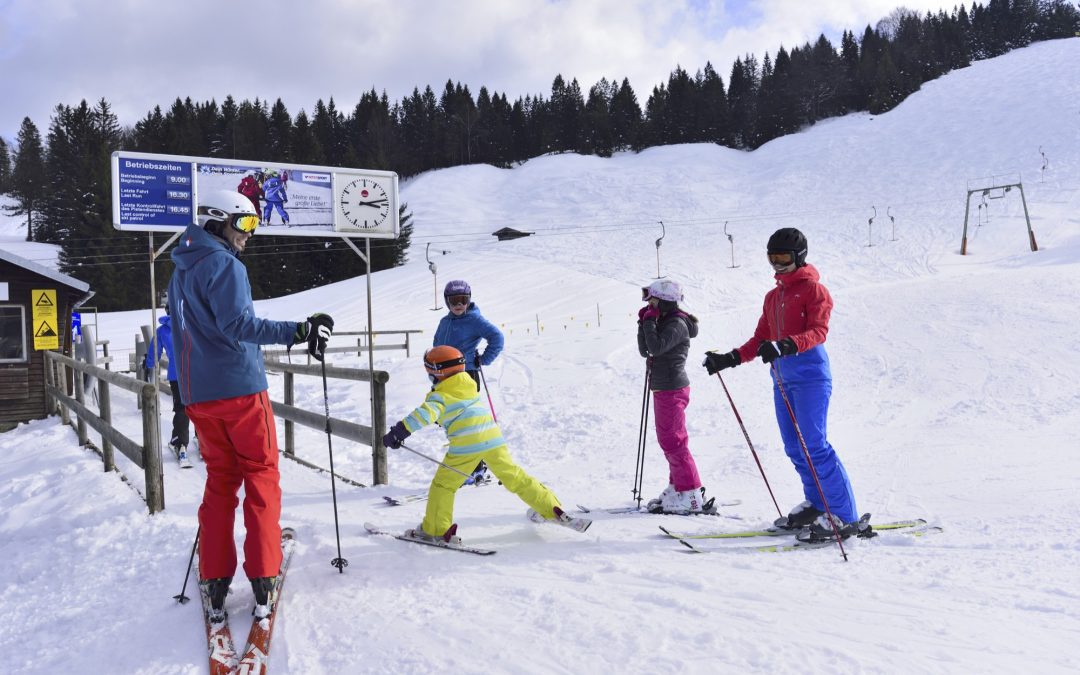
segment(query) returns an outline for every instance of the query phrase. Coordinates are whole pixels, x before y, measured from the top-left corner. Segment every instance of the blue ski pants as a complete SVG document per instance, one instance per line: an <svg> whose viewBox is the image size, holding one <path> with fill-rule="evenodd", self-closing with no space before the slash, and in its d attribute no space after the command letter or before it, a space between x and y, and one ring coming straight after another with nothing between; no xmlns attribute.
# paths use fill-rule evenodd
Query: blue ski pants
<svg viewBox="0 0 1080 675"><path fill-rule="evenodd" d="M845 469L834 449L828 441L826 433L828 408L833 384L829 379L804 382L783 379L782 385L793 410L830 511L845 522L857 521L859 516L850 482ZM775 411L786 453L800 475L805 499L818 509L824 511L825 507L802 448L787 406L774 377L774 401Z"/></svg>

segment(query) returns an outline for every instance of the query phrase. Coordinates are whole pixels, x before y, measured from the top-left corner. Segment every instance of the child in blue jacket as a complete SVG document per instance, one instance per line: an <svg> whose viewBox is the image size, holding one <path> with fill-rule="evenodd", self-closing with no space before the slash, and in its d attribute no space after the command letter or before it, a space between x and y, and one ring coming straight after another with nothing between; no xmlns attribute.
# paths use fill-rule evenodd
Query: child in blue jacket
<svg viewBox="0 0 1080 675"><path fill-rule="evenodd" d="M479 307L471 301L471 288L468 283L462 280L451 280L444 288L444 298L449 311L440 321L434 335L433 346L445 345L453 347L460 351L466 359L465 370L474 381L479 393L481 384L480 368L491 364L502 351L504 343L504 336L498 328L481 315ZM484 481L486 474L486 465L482 461L474 472L468 483ZM486 345L483 353L478 352L479 342L484 339Z"/></svg>
<svg viewBox="0 0 1080 675"><path fill-rule="evenodd" d="M502 351L504 344L504 336L496 326L482 316L479 308L471 299L471 289L468 283L462 280L454 280L447 283L444 289L444 298L449 311L440 321L434 335L433 346L446 345L451 346L462 352L466 359L466 372L475 380L478 392L480 385L479 367L490 365ZM482 338L486 344L483 354L477 351Z"/></svg>

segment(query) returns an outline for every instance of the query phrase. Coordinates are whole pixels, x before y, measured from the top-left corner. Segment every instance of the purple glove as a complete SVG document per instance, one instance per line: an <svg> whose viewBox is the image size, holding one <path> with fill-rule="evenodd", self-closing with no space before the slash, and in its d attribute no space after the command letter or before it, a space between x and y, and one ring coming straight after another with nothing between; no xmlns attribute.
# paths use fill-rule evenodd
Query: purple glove
<svg viewBox="0 0 1080 675"><path fill-rule="evenodd" d="M410 433L405 427L403 423L399 421L382 438L384 446L394 449L399 449L403 441L409 437Z"/></svg>
<svg viewBox="0 0 1080 675"><path fill-rule="evenodd" d="M660 317L660 311L658 307L649 305L639 311L639 321L656 320Z"/></svg>

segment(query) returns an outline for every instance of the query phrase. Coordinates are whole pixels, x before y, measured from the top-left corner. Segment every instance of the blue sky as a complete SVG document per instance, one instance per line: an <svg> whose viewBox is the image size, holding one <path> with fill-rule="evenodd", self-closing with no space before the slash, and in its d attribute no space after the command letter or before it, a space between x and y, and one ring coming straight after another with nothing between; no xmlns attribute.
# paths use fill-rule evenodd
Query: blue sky
<svg viewBox="0 0 1080 675"><path fill-rule="evenodd" d="M428 84L438 92L448 79L468 85L474 94L484 85L513 99L530 94L548 95L555 75L577 80L585 92L602 77L618 80L628 76L641 101L679 64L693 74L709 60L727 82L733 58L749 52L758 55L810 41L822 32L835 41L845 27L860 31L898 7L899 0L558 0L459 0L452 2L413 0L266 0L258 3L215 0L96 2L81 0L0 0L0 72L4 72L4 96L0 108L0 136L12 142L22 119L28 115L44 134L55 105L107 99L125 126L135 123L156 105L168 106L177 96L222 101L228 93L239 99L282 99L292 115L331 97L346 111L371 87L397 100ZM954 6L939 0L906 0L902 5L921 12Z"/></svg>

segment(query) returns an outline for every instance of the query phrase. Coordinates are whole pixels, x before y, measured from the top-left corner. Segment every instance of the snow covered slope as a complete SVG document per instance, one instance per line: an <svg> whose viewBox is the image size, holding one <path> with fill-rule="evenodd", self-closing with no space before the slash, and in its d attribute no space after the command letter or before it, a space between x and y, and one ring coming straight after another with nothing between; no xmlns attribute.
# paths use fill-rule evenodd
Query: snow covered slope
<svg viewBox="0 0 1080 675"><path fill-rule="evenodd" d="M373 276L375 329L434 328L439 317L423 249L437 250L438 283L465 277L485 315L507 332L507 350L484 374L514 457L568 504L619 505L630 499L644 370L633 339L641 287L658 274L655 242L665 224L659 271L685 284L688 306L703 322L691 359L690 443L710 495L742 501L719 518L604 516L585 534L528 523L522 503L500 487L464 488L457 499L456 521L466 542L500 551L487 558L448 553L365 535L363 521L401 530L419 523L423 506L381 507L381 496L424 491L434 466L410 453L390 451L391 486L364 489L338 484L345 574L328 564L336 555L329 478L283 460L284 523L296 527L300 541L270 664L277 673L487 672L546 673L699 671L708 672L1072 672L1070 647L1080 629L1080 543L1056 524L1079 510L1080 359L1076 346L1080 315L1080 75L1080 38L1035 45L932 81L891 113L833 119L748 153L701 145L663 147L614 157L544 156L509 171L479 165L424 174L402 184L417 227L410 263ZM137 494L77 446L74 432L50 419L0 435L1 645L8 672L198 673L207 667L198 608L174 604L196 527L203 471L166 466L166 513L148 518ZM777 515L719 383L696 364L703 350L731 348L750 337L771 279L763 242L781 226L799 226L810 239L809 256L836 300L827 347L835 378L829 431L853 481L859 509L881 520L921 516L945 528L941 535L848 542L849 562L834 548L801 553L688 555L655 526L692 530L757 526ZM723 375L783 509L801 500L799 483L779 444L766 368L755 362ZM262 315L284 320L326 310L347 330L365 326L364 278L257 304ZM407 414L428 389L418 356L379 351L376 367L387 370L390 422ZM1020 177L1040 252L1030 253L1018 190L997 199L972 198L968 256L959 256L965 192L992 176ZM333 415L366 423L367 389L331 381L328 400ZM344 476L370 482L370 449L334 439L335 465ZM99 333L123 350L149 313L129 312L99 316ZM649 497L667 484L664 458L650 435L644 479ZM302 458L327 465L325 434L297 432ZM322 382L299 379L298 406L322 410ZM413 436L412 447L439 456L445 438L432 428ZM251 592L241 579L228 603L237 622L245 620ZM114 406L135 434L134 401L114 396ZM499 243L489 233L507 225L536 235ZM271 394L280 400L281 378L272 377Z"/></svg>

